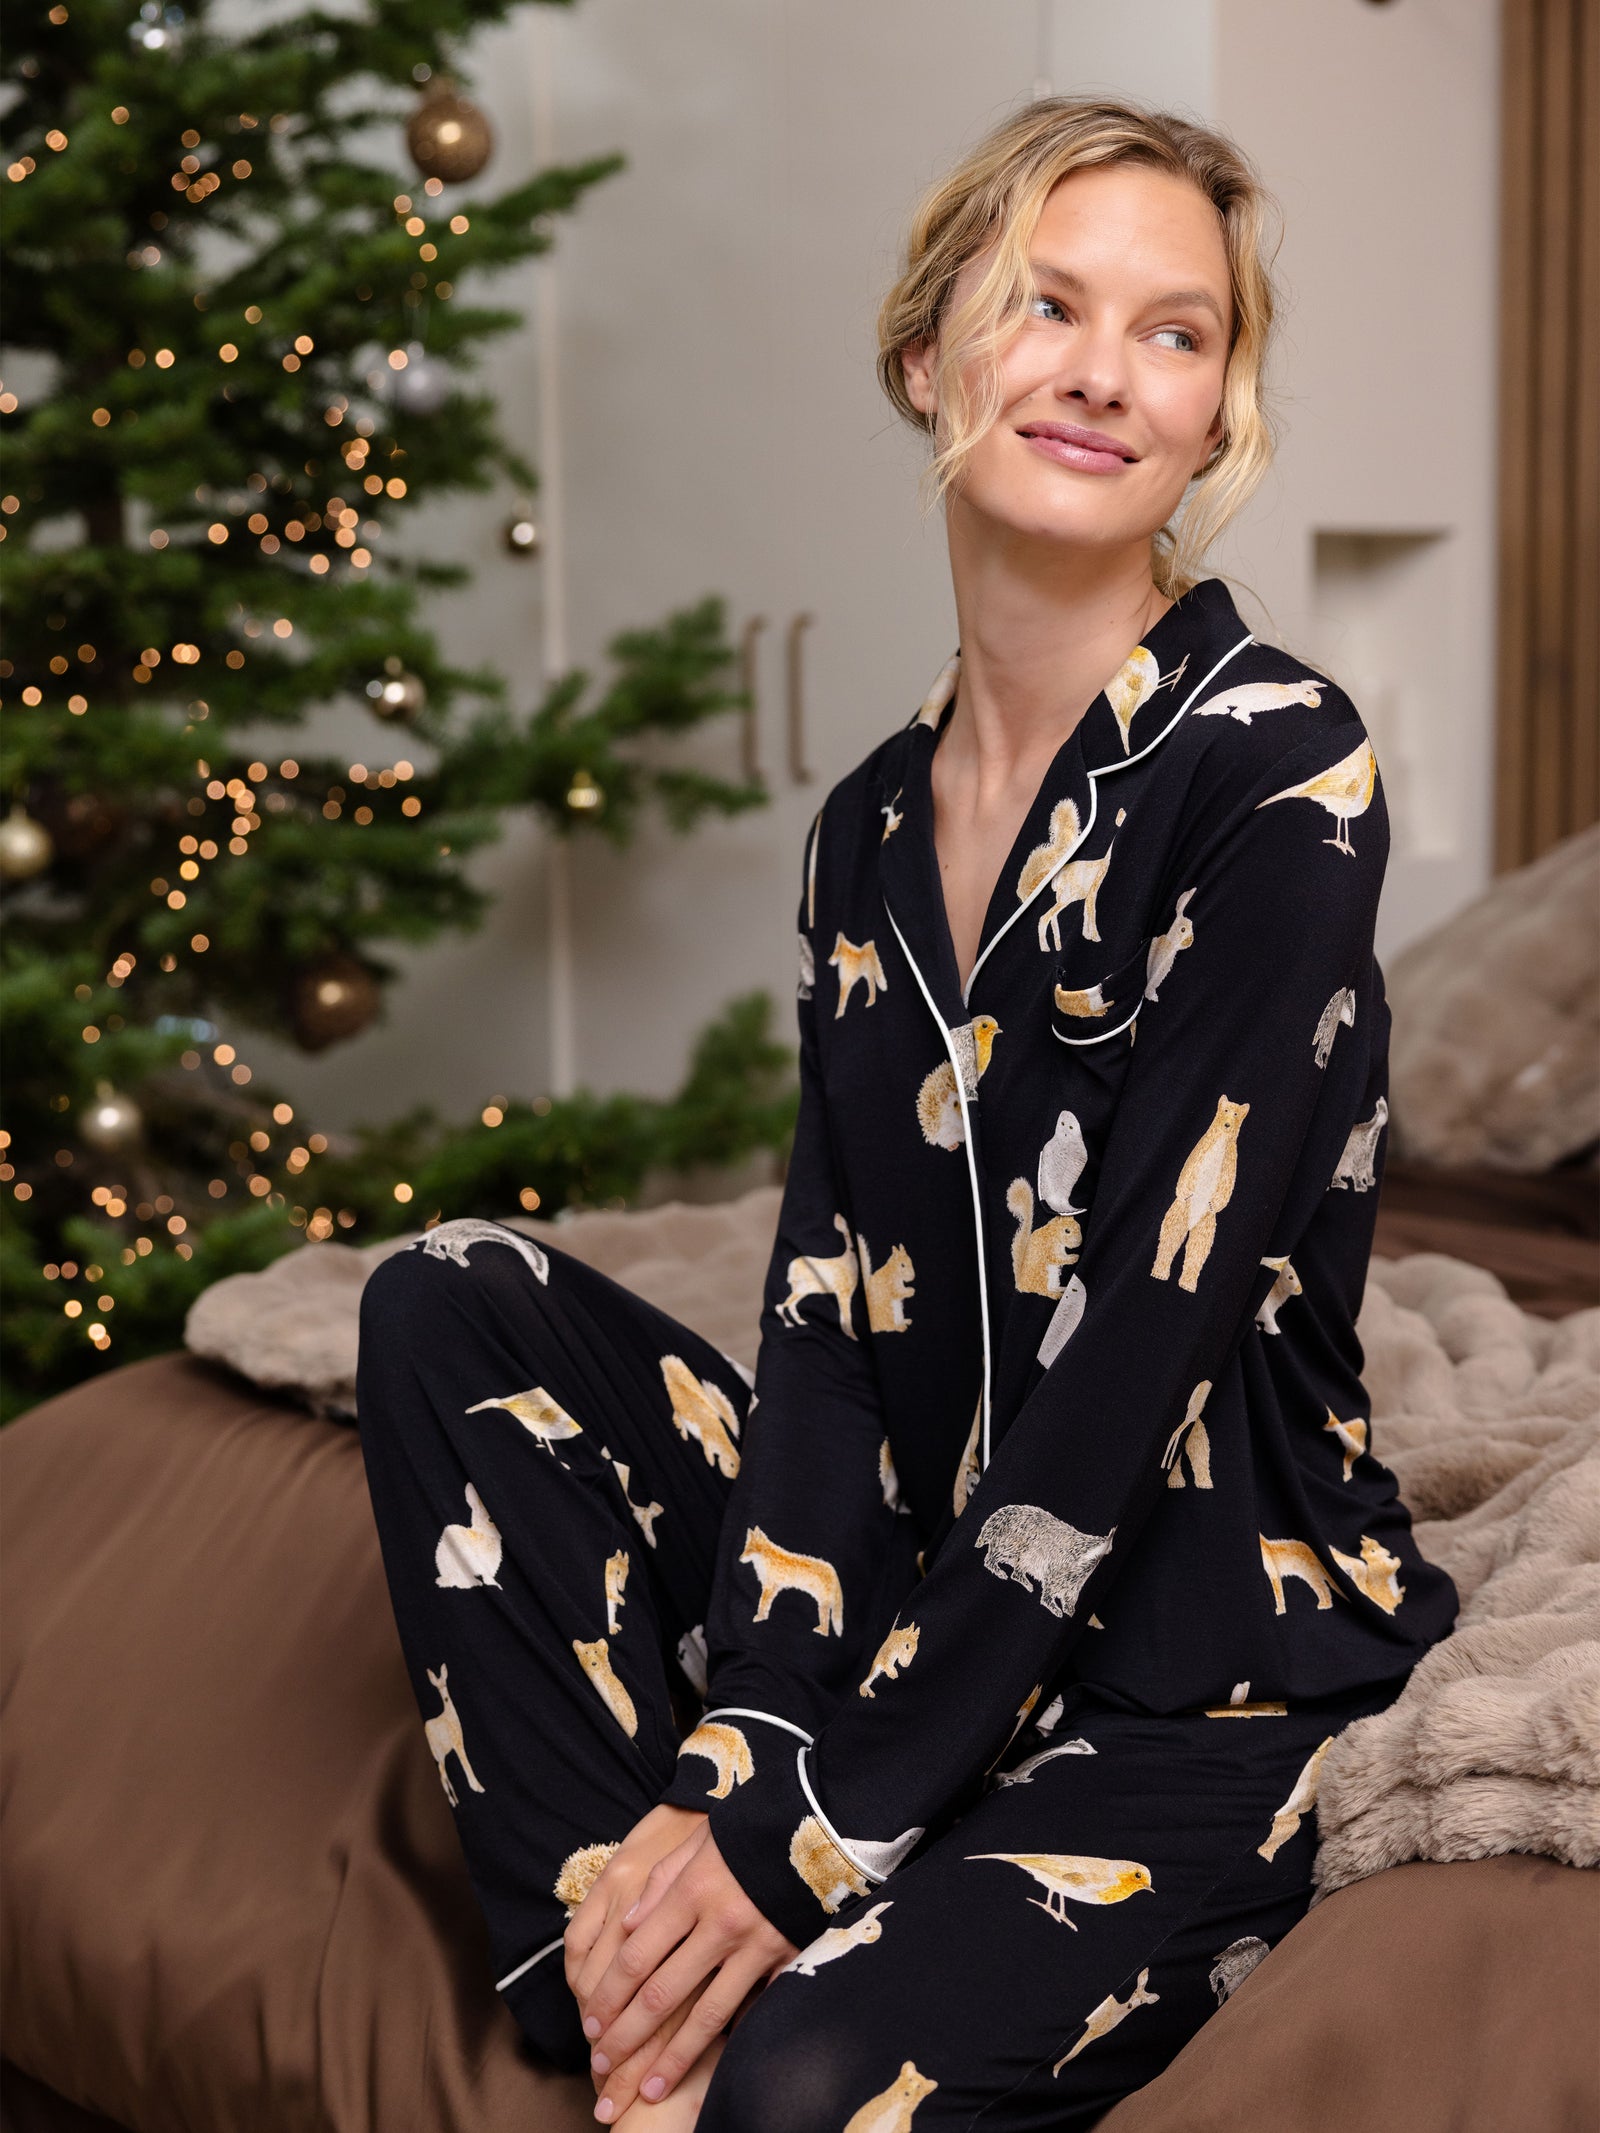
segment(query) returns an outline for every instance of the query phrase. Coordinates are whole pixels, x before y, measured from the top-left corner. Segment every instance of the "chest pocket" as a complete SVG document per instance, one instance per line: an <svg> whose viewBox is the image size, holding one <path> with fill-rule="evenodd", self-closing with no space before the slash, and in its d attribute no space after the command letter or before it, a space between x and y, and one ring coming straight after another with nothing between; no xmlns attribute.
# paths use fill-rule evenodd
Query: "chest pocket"
<svg viewBox="0 0 1600 2133"><path fill-rule="evenodd" d="M1101 1065L1125 1059L1135 1040L1135 1019L1143 1003L1152 941L1146 940L1127 958L1102 975L1093 975L1081 944L1075 944L1074 953L1057 961L1051 998L1050 1021L1053 1036L1064 1047L1079 1055L1085 1064Z"/></svg>

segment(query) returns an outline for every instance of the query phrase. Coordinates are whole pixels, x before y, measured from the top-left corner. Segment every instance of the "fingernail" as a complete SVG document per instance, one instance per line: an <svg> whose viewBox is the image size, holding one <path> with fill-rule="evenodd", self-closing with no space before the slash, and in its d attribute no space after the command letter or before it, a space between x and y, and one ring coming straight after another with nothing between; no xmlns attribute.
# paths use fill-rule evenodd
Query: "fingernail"
<svg viewBox="0 0 1600 2133"><path fill-rule="evenodd" d="M664 2092L666 2085L664 2076L653 2076L642 2084L642 2093L652 2101L658 2101Z"/></svg>
<svg viewBox="0 0 1600 2133"><path fill-rule="evenodd" d="M584 2034L592 2039L599 2036L602 2026L598 2018L591 2016L584 2018L583 2025Z"/></svg>
<svg viewBox="0 0 1600 2133"><path fill-rule="evenodd" d="M611 2098L603 2098L596 2105L594 2115L598 2120L609 2122L613 2115L615 2106Z"/></svg>
<svg viewBox="0 0 1600 2133"><path fill-rule="evenodd" d="M610 2071L611 2063L608 2057L602 2052L596 2052L592 2055L591 2062L592 2069L597 2073L603 2076Z"/></svg>
<svg viewBox="0 0 1600 2133"><path fill-rule="evenodd" d="M636 1900L623 1915L624 1922L630 1921L638 1911L640 1903Z"/></svg>

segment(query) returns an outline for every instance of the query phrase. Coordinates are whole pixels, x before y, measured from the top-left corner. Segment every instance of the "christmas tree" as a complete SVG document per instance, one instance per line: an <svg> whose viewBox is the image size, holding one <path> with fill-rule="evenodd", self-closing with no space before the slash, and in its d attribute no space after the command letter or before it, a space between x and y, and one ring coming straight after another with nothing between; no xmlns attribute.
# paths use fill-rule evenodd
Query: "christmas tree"
<svg viewBox="0 0 1600 2133"><path fill-rule="evenodd" d="M549 248L555 219L625 163L621 154L548 169L505 192L461 194L490 157L488 123L446 72L470 32L509 14L513 0L374 0L346 17L309 9L226 34L199 4L0 6L13 99L0 125L7 309L0 519L8 621L3 684L0 1003L4 1043L5 1415L95 1371L179 1344L187 1303L220 1274L261 1265L306 1237L373 1238L442 1217L624 1196L652 1162L726 1159L785 1142L793 1116L787 1052L768 1037L766 995L738 1000L701 1040L676 1099L495 1096L463 1127L424 1110L341 1137L314 1132L246 1060L250 1029L288 1030L313 1050L370 1025L393 970L378 945L478 924L486 901L462 869L513 808L533 808L556 836L598 830L620 841L652 803L679 829L767 797L632 745L744 707L716 597L613 640L604 684L577 670L519 714L496 673L447 663L421 612L429 589L461 581L461 567L392 554L395 523L447 490L538 481L498 434L492 398L469 388L475 352L520 316L462 298L458 284ZM376 720L367 763L315 750L316 716L353 695ZM386 162L399 118L414 166L402 179ZM283 743L243 745L266 725Z"/></svg>

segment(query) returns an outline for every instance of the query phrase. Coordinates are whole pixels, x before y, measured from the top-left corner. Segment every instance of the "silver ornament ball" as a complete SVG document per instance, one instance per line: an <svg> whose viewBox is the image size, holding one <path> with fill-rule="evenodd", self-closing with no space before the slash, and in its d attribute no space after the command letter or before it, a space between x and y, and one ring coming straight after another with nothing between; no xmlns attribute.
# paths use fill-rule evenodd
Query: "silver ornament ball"
<svg viewBox="0 0 1600 2133"><path fill-rule="evenodd" d="M97 1080L95 1097L79 1116L78 1135L86 1145L107 1153L123 1152L138 1140L143 1126L142 1114L136 1104L107 1080Z"/></svg>
<svg viewBox="0 0 1600 2133"><path fill-rule="evenodd" d="M0 824L0 878L19 881L30 878L48 866L54 855L53 841L45 827L18 804Z"/></svg>

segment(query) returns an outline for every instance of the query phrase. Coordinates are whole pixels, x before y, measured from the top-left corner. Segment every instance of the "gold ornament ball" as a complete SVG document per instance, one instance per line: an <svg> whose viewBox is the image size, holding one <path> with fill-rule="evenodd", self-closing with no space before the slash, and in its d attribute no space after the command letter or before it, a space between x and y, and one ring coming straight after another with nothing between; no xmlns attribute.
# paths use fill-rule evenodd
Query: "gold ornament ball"
<svg viewBox="0 0 1600 2133"><path fill-rule="evenodd" d="M290 1020L297 1041L303 1049L314 1052L361 1033L374 1021L381 999L379 983L371 969L354 955L336 952L319 959L293 981L289 1006Z"/></svg>
<svg viewBox="0 0 1600 2133"><path fill-rule="evenodd" d="M111 1082L103 1078L96 1081L96 1096L80 1115L78 1122L79 1137L87 1145L105 1153L121 1152L132 1146L141 1134L143 1122L139 1108L130 1098L115 1089Z"/></svg>
<svg viewBox="0 0 1600 2133"><path fill-rule="evenodd" d="M420 677L406 670L398 657L392 655L384 661L384 677L368 683L367 692L376 713L383 718L410 724L427 704L426 689Z"/></svg>
<svg viewBox="0 0 1600 2133"><path fill-rule="evenodd" d="M407 146L422 175L457 184L473 178L486 166L493 148L493 132L484 112L442 80L433 86L413 114L407 126Z"/></svg>
<svg viewBox="0 0 1600 2133"><path fill-rule="evenodd" d="M574 774L565 797L568 808L577 813L589 813L602 806L604 798L603 789L586 769L580 767Z"/></svg>
<svg viewBox="0 0 1600 2133"><path fill-rule="evenodd" d="M50 864L54 854L53 842L44 826L18 805L0 823L0 876L8 880L24 880L40 872Z"/></svg>

